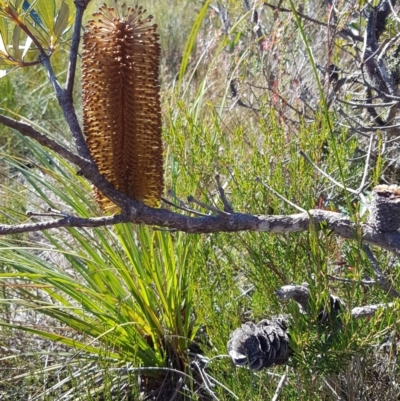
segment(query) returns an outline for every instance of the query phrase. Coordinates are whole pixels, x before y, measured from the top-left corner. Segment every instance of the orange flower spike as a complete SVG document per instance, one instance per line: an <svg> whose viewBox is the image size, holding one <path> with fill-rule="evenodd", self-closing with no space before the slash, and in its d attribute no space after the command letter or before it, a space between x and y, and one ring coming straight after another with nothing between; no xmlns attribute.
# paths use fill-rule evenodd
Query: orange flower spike
<svg viewBox="0 0 400 401"><path fill-rule="evenodd" d="M83 111L84 130L90 151L101 173L117 189L132 199L142 202L150 206L158 206L163 189L163 160L162 155L160 89L158 80L160 55L159 37L156 31L157 26L151 23L151 17L143 17L145 10L137 6L133 8L122 6L120 12L104 5L93 15L98 20L88 22L83 40L82 75ZM115 205L96 189L96 198L103 210L115 210Z"/></svg>

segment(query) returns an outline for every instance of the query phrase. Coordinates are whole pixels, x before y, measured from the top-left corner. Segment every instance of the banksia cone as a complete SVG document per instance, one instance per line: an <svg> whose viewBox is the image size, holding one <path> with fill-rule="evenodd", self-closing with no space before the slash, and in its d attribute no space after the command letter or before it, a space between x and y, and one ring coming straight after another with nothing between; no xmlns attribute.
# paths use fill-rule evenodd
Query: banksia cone
<svg viewBox="0 0 400 401"><path fill-rule="evenodd" d="M133 8L122 6L120 12L104 5L93 16L97 18L88 22L83 41L82 82L84 131L89 149L102 175L118 190L131 198L151 206L158 206L163 188L163 171L161 127L160 87L158 81L160 53L159 38L156 32L157 25L151 25L151 17L143 17L145 10L137 6ZM96 189L96 197L103 210L115 210L115 205Z"/></svg>
<svg viewBox="0 0 400 401"><path fill-rule="evenodd" d="M229 354L236 365L249 365L250 369L257 370L273 366L287 363L291 353L287 331L287 322L282 318L273 318L270 320L265 319L256 324L249 322L243 324L241 328L234 331L231 335L227 346Z"/></svg>
<svg viewBox="0 0 400 401"><path fill-rule="evenodd" d="M258 370L276 365L286 364L293 352L289 342L288 325L287 317L282 316L274 317L269 320L265 319L256 324L252 322L247 322L240 328L231 333L227 346L229 354L232 360L236 365L241 366L248 365L250 369ZM329 333L328 340L341 326L341 322L340 313L345 309L345 305L341 299L331 294L330 295L330 308L321 311L318 316L318 326L324 328L331 328L335 329ZM278 297L282 300L292 299L299 304L300 308L303 313L307 313L309 298L309 290L307 285L304 284L300 285L287 285L280 288L277 292Z"/></svg>

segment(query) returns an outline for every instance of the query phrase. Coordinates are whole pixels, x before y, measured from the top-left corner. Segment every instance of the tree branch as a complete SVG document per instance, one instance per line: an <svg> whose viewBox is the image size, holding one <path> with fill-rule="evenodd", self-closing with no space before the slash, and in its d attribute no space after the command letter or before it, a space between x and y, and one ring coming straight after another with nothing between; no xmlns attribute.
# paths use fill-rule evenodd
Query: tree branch
<svg viewBox="0 0 400 401"><path fill-rule="evenodd" d="M356 224L342 214L323 210L311 210L307 213L303 213L288 215L256 215L240 213L222 214L204 217L192 217L180 214L164 209L151 208L139 202L128 200L125 204L129 207L129 211L116 216L110 220L106 218L91 218L87 219L76 217L63 218L56 221L41 223L13 225L0 225L0 235L37 231L53 228L69 227L74 225L78 227L97 227L126 222L130 222L134 224L143 224L168 228L190 233L205 233L251 231L278 233L291 233L308 231L310 224L318 225L323 223L325 228L345 239L356 240L358 231ZM362 224L360 230L364 241L396 253L400 253L400 233L396 231L390 232L382 232L367 224ZM120 199L123 204L125 199Z"/></svg>
<svg viewBox="0 0 400 401"><path fill-rule="evenodd" d="M47 73L49 80L52 85L55 92L58 100L62 97L63 91L60 85L52 67L50 61L50 56L49 56L45 53L41 53L39 57L39 60L44 67Z"/></svg>
<svg viewBox="0 0 400 401"><path fill-rule="evenodd" d="M69 227L100 227L128 222L129 220L128 216L123 214L113 216L107 216L96 218L83 218L72 216L67 216L56 220L34 223L27 223L15 225L0 225L0 235L13 234L42 231L54 228Z"/></svg>
<svg viewBox="0 0 400 401"><path fill-rule="evenodd" d="M70 55L70 60L67 78L66 90L62 89L55 75L50 62L50 58L46 55L41 54L41 61L47 72L56 94L58 101L73 137L78 154L82 157L90 161L94 164L93 162L88 148L73 105L72 92L76 66L76 62L80 38L80 27L82 20L83 13L87 5L88 1L84 0L75 0L76 12L76 16L71 48Z"/></svg>
<svg viewBox="0 0 400 401"><path fill-rule="evenodd" d="M388 281L381 270L379 266L378 262L375 257L370 248L366 245L364 245L364 251L368 257L369 260L376 277L376 281L383 291L387 292L389 295L395 298L400 298L400 294L396 291Z"/></svg>
<svg viewBox="0 0 400 401"><path fill-rule="evenodd" d="M80 34L82 22L83 15L88 3L86 0L75 0L76 8L75 20L74 25L74 29L72 38L68 69L65 90L66 94L70 99L71 103L73 101L72 97L75 77L76 71L77 58L80 41Z"/></svg>
<svg viewBox="0 0 400 401"><path fill-rule="evenodd" d="M73 120L73 126L79 128L80 134L85 148L87 152L84 151L81 153L86 154L87 158L81 155L77 155L52 139L40 133L30 125L22 121L18 121L9 117L0 114L0 123L11 128L16 130L23 135L33 139L42 145L52 150L80 168L82 175L98 188L101 192L112 200L116 204L124 210L134 207L134 203L125 195L121 193L112 186L99 172L96 165L92 159L85 143L73 105L65 100L65 110L63 106L64 115L68 114L70 119L69 121Z"/></svg>
<svg viewBox="0 0 400 401"><path fill-rule="evenodd" d="M299 10L296 10L296 13L302 18L308 21L324 27L328 27L328 26L332 29L337 29L336 25L329 24L329 25L325 23L310 17ZM338 31L339 35L345 38L350 38L354 41L362 42L363 38L359 35L355 35L350 29L343 29ZM292 13L292 11L293 10L269 4L270 3L264 1L264 6L266 6L276 11L288 13Z"/></svg>
<svg viewBox="0 0 400 401"><path fill-rule="evenodd" d="M58 143L52 139L42 134L35 129L30 125L22 121L18 121L4 115L0 114L0 123L10 128L14 129L23 135L30 138L36 140L40 144L52 150L67 160L81 168L85 165L88 161L79 156L75 154L71 151Z"/></svg>
<svg viewBox="0 0 400 401"><path fill-rule="evenodd" d="M392 308L394 305L394 303L389 303L385 304L381 303L383 304L366 305L361 307L356 307L351 310L351 316L356 319L357 318L364 318L373 316L377 311L378 309L383 308L383 309L388 308Z"/></svg>
<svg viewBox="0 0 400 401"><path fill-rule="evenodd" d="M277 292L278 297L282 301L286 301L292 299L300 305L306 312L308 303L309 291L307 287L300 285L287 285L280 288ZM367 305L351 309L351 314L352 318L363 318L372 316L376 313L379 308L391 308L393 305L393 303L389 303L385 304L379 304Z"/></svg>

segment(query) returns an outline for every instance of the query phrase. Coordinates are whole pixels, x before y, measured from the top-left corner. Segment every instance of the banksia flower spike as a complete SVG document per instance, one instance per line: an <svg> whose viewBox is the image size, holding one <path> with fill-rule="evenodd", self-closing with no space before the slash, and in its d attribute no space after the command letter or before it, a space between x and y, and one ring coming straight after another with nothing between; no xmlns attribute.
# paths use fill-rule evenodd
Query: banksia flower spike
<svg viewBox="0 0 400 401"><path fill-rule="evenodd" d="M160 88L158 84L160 52L159 37L156 31L157 25L151 24L151 16L145 18L143 8L136 6L131 8L124 5L118 10L103 5L93 16L97 19L88 22L83 41L82 82L84 131L89 149L101 173L117 189L132 199L143 202L149 206L158 206L163 188L163 168L161 130ZM96 199L104 210L116 210L115 205L96 189Z"/></svg>

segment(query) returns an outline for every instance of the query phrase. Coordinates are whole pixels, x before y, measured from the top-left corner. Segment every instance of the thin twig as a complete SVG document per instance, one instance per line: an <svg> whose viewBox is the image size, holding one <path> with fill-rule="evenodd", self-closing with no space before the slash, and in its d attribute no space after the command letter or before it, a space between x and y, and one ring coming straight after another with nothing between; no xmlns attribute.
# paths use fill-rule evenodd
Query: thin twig
<svg viewBox="0 0 400 401"><path fill-rule="evenodd" d="M400 298L400 295L387 280L385 276L381 270L377 261L369 246L365 244L364 244L363 248L368 258L376 277L377 283L381 288L391 296L395 298Z"/></svg>
<svg viewBox="0 0 400 401"><path fill-rule="evenodd" d="M342 127L346 127L344 128L349 129L357 133L366 138L369 138L370 135L365 133L368 130L364 130L364 129L359 122L344 112L343 109L338 109L338 113L344 118L349 125L345 125L344 123L340 122L337 123ZM351 121L359 126L361 126L361 129L357 128L353 125L352 126Z"/></svg>
<svg viewBox="0 0 400 401"><path fill-rule="evenodd" d="M172 196L175 200L175 202L178 202L180 206L184 207L188 207L187 206L183 200L177 196L177 194L171 189L170 189L167 191L168 195Z"/></svg>
<svg viewBox="0 0 400 401"><path fill-rule="evenodd" d="M327 277L332 280L351 284L371 286L375 285L378 283L374 280L356 280L344 278L333 276L328 274Z"/></svg>
<svg viewBox="0 0 400 401"><path fill-rule="evenodd" d="M336 100L340 103L357 108L370 108L371 106L371 104L364 103L360 103L342 100L338 98ZM388 102L390 103L385 103L373 104L374 108L392 107L393 106L397 104L399 102Z"/></svg>
<svg viewBox="0 0 400 401"><path fill-rule="evenodd" d="M195 361L194 361L191 363L195 365L202 379L202 384L205 388L209 394L214 400L219 401L218 397L215 394L211 389L211 388L213 385L210 381L207 374L204 369L202 369L200 365Z"/></svg>
<svg viewBox="0 0 400 401"><path fill-rule="evenodd" d="M65 214L64 214L57 212L58 213L52 212L37 212L27 211L26 214L26 216L31 217L50 217L65 218L72 217L72 216Z"/></svg>
<svg viewBox="0 0 400 401"><path fill-rule="evenodd" d="M305 14L300 12L299 10L296 10L296 14L297 14L302 18L306 20L314 23L321 26L326 27L328 26L328 24L312 18ZM292 10L290 9L285 8L273 5L266 2L263 3L263 4L268 7L276 11L288 13L292 13Z"/></svg>
<svg viewBox="0 0 400 401"><path fill-rule="evenodd" d="M360 193L364 190L366 178L367 178L368 170L369 166L369 162L372 150L373 136L374 135L371 135L367 152L367 158L366 158L364 170L362 179L359 187L357 191Z"/></svg>
<svg viewBox="0 0 400 401"><path fill-rule="evenodd" d="M179 209L192 213L199 216L209 216L209 215L195 210L191 208L180 198L177 195L172 189L169 189L167 193L175 199L176 200L174 201L179 203L179 205L174 205Z"/></svg>
<svg viewBox="0 0 400 401"><path fill-rule="evenodd" d="M260 183L262 185L267 189L273 193L280 199L291 206L297 210L301 212L306 212L306 210L297 205L290 201L282 195L266 184L258 177L256 177L256 181Z"/></svg>
<svg viewBox="0 0 400 401"><path fill-rule="evenodd" d="M363 41L363 40L362 36L356 35L349 29L343 29L337 32L337 33L351 38L352 40L357 41ZM307 15L303 13L298 10L296 10L296 14L300 17L306 20L314 23L321 26L326 27L329 25L325 23L310 17ZM290 9L288 9L281 7L280 7L264 2L263 4L268 7L278 11L281 12L286 12L290 13L294 12ZM330 26L332 30L337 30L337 26L331 24Z"/></svg>
<svg viewBox="0 0 400 401"><path fill-rule="evenodd" d="M324 377L323 380L325 384L332 392L336 397L336 401L343 401L343 398L340 397L333 388Z"/></svg>
<svg viewBox="0 0 400 401"><path fill-rule="evenodd" d="M224 211L227 213L234 213L234 211L231 205L228 201L226 197L225 192L221 184L220 180L220 176L217 174L215 177L217 183L219 194L224 206Z"/></svg>
<svg viewBox="0 0 400 401"><path fill-rule="evenodd" d="M200 216L208 216L208 215L197 211L193 209L187 207L183 205L178 205L170 201L163 197L161 197L161 200L165 203L176 208L180 210L194 214Z"/></svg>
<svg viewBox="0 0 400 401"><path fill-rule="evenodd" d="M300 155L305 158L306 161L308 162L319 172L334 184L339 187L347 191L356 195L359 195L359 192L351 188L346 187L342 184L337 181L336 180L321 169L314 163L311 160L304 152L300 150Z"/></svg>
<svg viewBox="0 0 400 401"><path fill-rule="evenodd" d="M284 374L282 376L275 391L273 398L272 397L271 401L277 401L282 390L287 380L289 368L290 367L286 366L286 370Z"/></svg>
<svg viewBox="0 0 400 401"><path fill-rule="evenodd" d="M235 394L228 388L216 379L208 374L207 373L208 378L215 383L221 387L230 394L237 400L239 400L239 397Z"/></svg>
<svg viewBox="0 0 400 401"><path fill-rule="evenodd" d="M293 111L300 117L309 121L314 121L313 117L307 115L304 111L300 111L298 110L292 105L281 95L277 92L275 90L274 95L278 97L280 101L282 101L286 107L290 108ZM248 87L253 88L265 90L274 91L273 90L270 86L266 87L258 85L249 82L247 83L246 83ZM312 111L315 111L305 102L302 98L302 102Z"/></svg>
<svg viewBox="0 0 400 401"><path fill-rule="evenodd" d="M211 205L209 205L203 202L198 200L192 196L191 195L187 197L187 200L188 202L196 204L201 207L212 212L217 213L221 215L229 215L229 213L227 213Z"/></svg>
<svg viewBox="0 0 400 401"><path fill-rule="evenodd" d="M396 146L400 138L400 136L398 136L394 138L389 140L383 140L382 143L386 145L391 143L396 142Z"/></svg>

